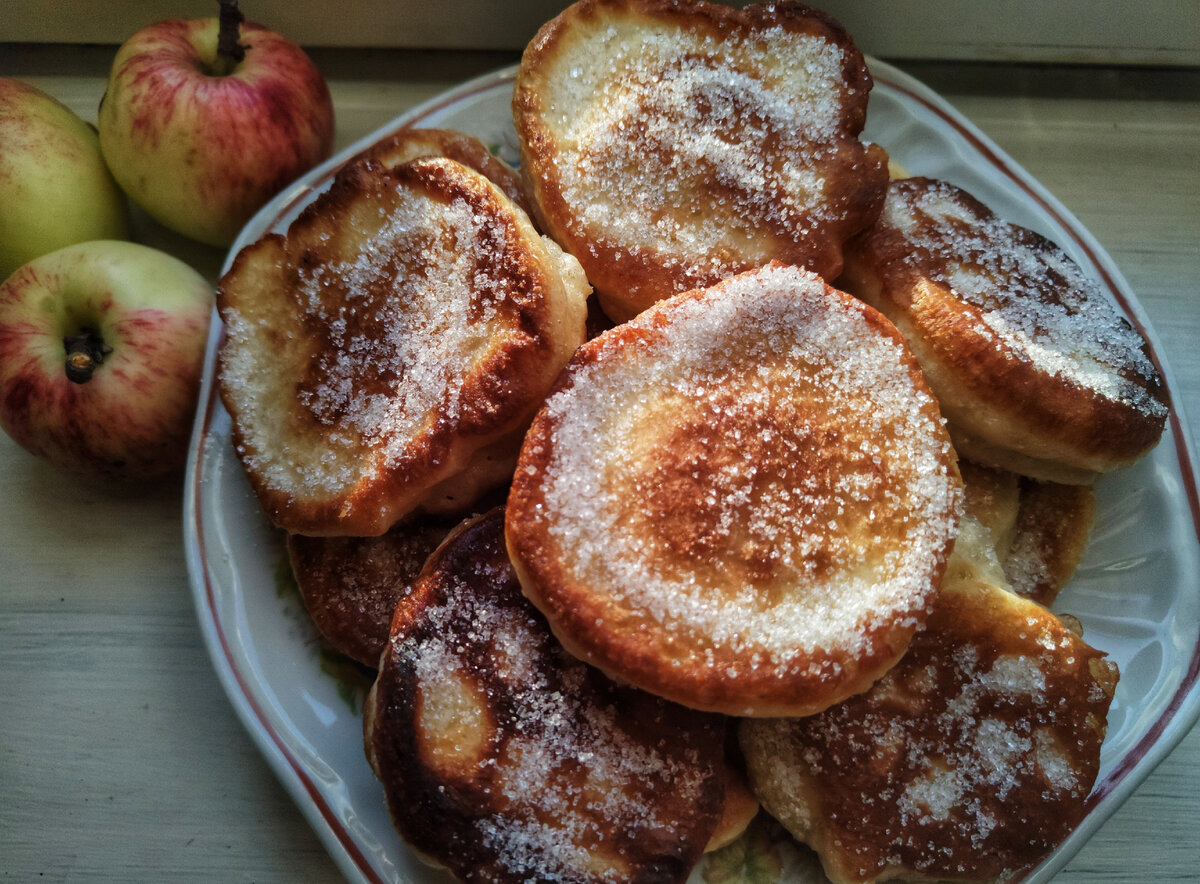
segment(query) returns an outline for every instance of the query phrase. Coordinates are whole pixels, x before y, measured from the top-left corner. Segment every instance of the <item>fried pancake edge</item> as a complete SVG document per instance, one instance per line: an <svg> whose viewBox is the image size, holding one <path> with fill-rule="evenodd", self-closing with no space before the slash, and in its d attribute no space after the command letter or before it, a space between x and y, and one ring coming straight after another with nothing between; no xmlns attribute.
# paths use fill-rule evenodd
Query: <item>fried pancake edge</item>
<svg viewBox="0 0 1200 884"><path fill-rule="evenodd" d="M218 290L218 305L227 329L218 357L219 393L233 420L233 442L262 506L276 525L296 534L381 535L392 523L438 493L437 486L450 480L453 494L478 493L505 476L506 462L497 467L497 444L507 444L506 459L514 458L519 434L538 406L542 396L584 333L586 282L576 262L536 231L526 215L485 177L451 160L426 157L387 169L368 159L340 171L329 190L308 206L289 228L288 235L269 234L240 252ZM357 479L317 498L264 476L273 459L269 451L287 450L289 445L271 443L273 422L288 419L226 380L232 358L238 359L238 377L255 375L255 359L264 372L284 373L271 363L272 355L286 350L293 327L261 321L268 313L235 296L239 288L282 287L284 291L306 258L308 245L335 216L366 200L387 200L391 188L470 206L493 223L500 253L489 257L490 272L509 289L500 304L510 340L491 339L458 394L460 404L455 421L435 421L406 442L403 474L379 466L381 450L362 450ZM299 387L282 376L261 400L292 402ZM304 437L306 445L324 446L319 431ZM294 402L287 414L304 414ZM470 504L458 498L452 506Z"/></svg>

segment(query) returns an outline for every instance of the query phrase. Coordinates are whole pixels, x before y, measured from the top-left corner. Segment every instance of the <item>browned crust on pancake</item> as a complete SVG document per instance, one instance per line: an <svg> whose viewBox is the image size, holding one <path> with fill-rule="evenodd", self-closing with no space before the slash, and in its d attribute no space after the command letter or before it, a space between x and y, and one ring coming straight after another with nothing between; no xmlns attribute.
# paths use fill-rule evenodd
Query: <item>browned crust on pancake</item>
<svg viewBox="0 0 1200 884"><path fill-rule="evenodd" d="M380 673L367 704L364 724L367 756L383 784L396 829L416 849L466 882L681 882L686 879L717 822L723 803L726 720L697 713L614 683L565 654L521 592L504 548L502 508L461 525L436 552L397 609ZM446 718L446 728L430 727Z"/></svg>
<svg viewBox="0 0 1200 884"><path fill-rule="evenodd" d="M1090 481L1096 474L1132 463L1157 443L1167 418L1166 393L1145 343L1056 245L1037 233L1002 221L972 195L947 183L924 177L893 181L887 197L920 214L912 234L891 225L887 208L876 225L847 243L847 268L841 284L886 314L904 332L938 396L959 453L966 458L1046 480L1077 483ZM985 314L1008 298L1023 311L1056 311L1055 324L1049 331L1043 325L1037 344L1055 355L1040 364L989 325ZM1093 335L1124 339L1110 350L1114 365L1070 365L1072 349ZM970 273L1001 277L1000 285L985 296L961 292L952 286L952 274L960 261ZM954 205L961 217L934 219L913 206L928 194ZM997 254L973 254L960 243L959 236L1003 236L992 244ZM1121 385L1122 395L1111 395L1076 379L1075 372L1104 373L1106 387ZM1037 264L1037 275L1026 268Z"/></svg>
<svg viewBox="0 0 1200 884"><path fill-rule="evenodd" d="M832 280L842 269L842 243L874 221L880 208L887 181L887 156L881 146L859 142L872 80L862 56L845 30L832 17L798 3L753 4L740 11L723 5L662 0L581 0L544 25L524 52L513 95L514 118L521 143L521 171L541 225L581 261L606 313L621 322L670 294L715 283L721 278L776 260L807 268ZM585 54L575 42L579 32L610 19L640 20L727 43L754 41L773 28L816 37L843 50L837 129L818 138L799 134L800 124L778 128L756 142L757 163L811 165L822 173L824 192L795 210L784 209L776 171L768 173L766 187L777 190L750 189L713 170L690 172L679 164L674 143L642 143L646 129L635 120L621 130L629 135L626 161L634 167L661 168L661 178L636 192L639 199L681 175L698 193L694 205L664 206L661 213L689 225L695 216L716 212L719 205L732 205L727 222L752 242L741 246L731 234L699 259L646 247L633 232L609 235L583 220L583 207L570 197L561 171L569 160L545 118L563 109L547 106L544 94L560 55ZM725 96L743 104L739 111L749 117L758 112L745 90L730 88ZM608 200L618 196L608 182L597 182L596 197ZM677 145L692 142L696 134L683 128L676 136ZM618 200L616 214L628 219L628 202ZM714 64L724 61L719 47L711 57ZM721 136L736 143L737 133L722 132ZM750 72L770 80L773 72Z"/></svg>
<svg viewBox="0 0 1200 884"><path fill-rule="evenodd" d="M705 848L705 853L715 852L729 845L744 835L751 824L759 814L761 804L750 789L742 769L738 768L728 767L726 771L726 784L725 795L719 820Z"/></svg>
<svg viewBox="0 0 1200 884"><path fill-rule="evenodd" d="M766 808L798 837L816 848L833 882L989 880L1033 865L1065 838L1079 822L1098 769L1108 710L1117 679L1116 667L1044 608L998 587L967 581L944 589L934 613L902 661L869 691L809 719L743 722L740 732L754 790Z"/></svg>
<svg viewBox="0 0 1200 884"><path fill-rule="evenodd" d="M960 460L958 465L964 484L964 513L975 518L988 529L993 546L998 556L1002 556L1011 546L1020 505L1021 489L1020 477L1008 471L984 466L965 460Z"/></svg>
<svg viewBox="0 0 1200 884"><path fill-rule="evenodd" d="M956 572L971 573L1049 607L1074 574L1087 548L1095 507L1095 494L1090 485L1072 485L1039 481L1004 470L960 460L959 467L964 480L965 517L955 549Z"/></svg>
<svg viewBox="0 0 1200 884"><path fill-rule="evenodd" d="M447 158L421 158L388 169L369 159L350 165L290 226L286 236L271 233L239 252L218 288L217 303L227 331L217 358L221 399L232 418L232 441L264 510L276 525L291 532L318 535L376 536L420 504L438 485L471 468L474 454L522 429L583 333L583 303L575 282L564 282L562 256L555 257L524 214L483 176ZM420 267L412 251L397 248L383 231L399 205L409 198L469 211L479 251L457 253L475 266L468 311L453 320L468 327L488 315L502 331L470 345L474 364L464 369L465 356L448 359L446 370L463 371L457 388L429 413L404 416L408 430L395 430L396 411L377 425L373 414L361 420L354 403L436 390L437 380L408 379L414 363L405 353L432 352L433 343L408 338L405 351L383 342L395 334L421 335L409 325L409 312L430 299L422 293L445 269ZM354 261L364 254L368 266L361 285L326 271L339 261ZM306 468L330 486L315 491L298 481L302 454ZM432 237L436 248L444 231L422 229L411 235ZM331 460L340 471L334 481L321 474ZM274 385L268 394L254 393L263 376ZM340 387L327 385L327 378L336 368Z"/></svg>
<svg viewBox="0 0 1200 884"><path fill-rule="evenodd" d="M647 420L657 425L660 469L638 490L603 486L599 496L620 498L620 524L641 526L651 550L643 561L623 547L630 539L609 534L606 559L628 554L645 570L644 580L631 576L624 586L575 566L578 523L559 512L547 493L565 408L557 397L573 394L577 380L594 366L628 358L631 377L658 353L674 349L671 333L676 316L715 296L714 292L762 274L747 274L711 289L677 295L580 347L527 434L508 502L508 541L511 558L527 595L546 615L566 649L616 677L691 707L739 715L769 716L810 714L867 687L902 655L938 585L955 529L958 477L934 401L897 331L879 313L820 283L830 301L858 318L863 334L876 335L894 347L895 370L914 398L899 411L930 435L918 443L898 442L881 467L860 459L858 425L841 425L788 399L795 389L788 378L780 406L735 420L737 390L719 393L713 407L681 420L669 398L649 409ZM706 486L742 462L755 464L746 499L765 501L781 487L813 480L821 489L863 469L885 484L909 475L907 444L932 458L922 473L930 482L944 482L945 497L938 511L921 490L928 521L918 526L882 504L885 495L858 502L837 497L800 503L788 513L782 538L774 548L760 536L722 535L715 523L723 518L719 490L708 500ZM837 529L826 533L824 523L832 518L872 534L859 554L876 565L881 546L902 553L921 531L944 532L918 564L925 572L921 595L856 621L855 641L831 636L846 623L833 619L862 601L837 579L850 558ZM754 587L754 605L739 598L722 617L744 616L755 621L735 640L717 640L695 628L665 623L653 608L676 603L670 580L648 600L632 602L623 597L635 583L638 589L677 568L684 586L694 576L701 586L712 586L711 605ZM764 610L826 592L849 593L831 604L829 632L814 647L767 650L767 621L781 624L788 616ZM609 465L637 457L636 453L596 433L594 461ZM819 591L778 563L795 554L803 558ZM908 503L917 497L914 485L888 486L886 499ZM733 519L757 520L772 509L753 502ZM787 533L817 522L820 526L802 540ZM872 397L876 390L854 388L846 397ZM801 426L806 434L801 443L792 437ZM735 430L741 434L737 446L728 445ZM695 380L685 376L676 379L685 388ZM799 460L787 460L794 441ZM783 338L769 345L787 351ZM814 550L795 553L811 540Z"/></svg>
<svg viewBox="0 0 1200 884"><path fill-rule="evenodd" d="M1002 559L1003 570L1015 592L1047 606L1051 605L1074 574L1086 550L1095 512L1095 493L1091 487L1042 482L1024 478L1020 486L1020 503L1014 528L1014 536Z"/></svg>
<svg viewBox="0 0 1200 884"><path fill-rule="evenodd" d="M288 534L287 547L292 571L308 614L332 649L374 669L388 638L394 610L429 556L459 520L414 513L378 537L316 537Z"/></svg>
<svg viewBox="0 0 1200 884"><path fill-rule="evenodd" d="M346 165L371 159L389 169L423 156L442 156L453 160L480 173L495 184L518 206L529 215L531 208L522 187L519 173L497 157L478 139L458 131L432 128L406 127L370 146L349 160Z"/></svg>

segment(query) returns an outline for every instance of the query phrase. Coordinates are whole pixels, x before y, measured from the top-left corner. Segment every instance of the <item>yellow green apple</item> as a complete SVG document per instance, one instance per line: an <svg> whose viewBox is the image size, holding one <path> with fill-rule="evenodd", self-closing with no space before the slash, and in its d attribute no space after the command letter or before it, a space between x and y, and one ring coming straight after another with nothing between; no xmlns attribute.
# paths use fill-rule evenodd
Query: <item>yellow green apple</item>
<svg viewBox="0 0 1200 884"><path fill-rule="evenodd" d="M31 259L75 242L97 239L123 239L128 235L126 201L103 160L96 131L70 109L45 92L19 80L0 77L0 281Z"/></svg>
<svg viewBox="0 0 1200 884"><path fill-rule="evenodd" d="M51 252L25 264L0 285L0 427L25 449L77 474L128 481L153 478L177 472L184 466L198 393L214 299L212 285L186 263L148 246L122 241L88 241Z"/></svg>
<svg viewBox="0 0 1200 884"><path fill-rule="evenodd" d="M115 178L130 198L166 227L209 245L227 246L250 217L282 188L331 154L335 116L327 84L308 56L295 44L260 25L243 21L234 4L225 1L220 18L162 20L135 33L117 52L97 118L102 151Z"/></svg>

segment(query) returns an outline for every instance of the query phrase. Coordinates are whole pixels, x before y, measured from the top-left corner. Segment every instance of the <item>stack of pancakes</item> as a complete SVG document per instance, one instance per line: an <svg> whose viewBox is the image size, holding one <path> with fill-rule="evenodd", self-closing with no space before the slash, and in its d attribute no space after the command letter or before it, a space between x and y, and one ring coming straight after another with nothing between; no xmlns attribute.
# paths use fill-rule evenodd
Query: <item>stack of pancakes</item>
<svg viewBox="0 0 1200 884"><path fill-rule="evenodd" d="M850 36L828 16L789 1L735 9L689 0L580 0L542 28L523 55L512 106L522 155L518 174L462 133L408 129L352 158L297 220L242 250L221 282L219 380L237 452L266 514L283 532L306 606L332 647L378 672L364 715L366 754L384 786L395 827L420 855L466 881L684 881L703 852L734 840L761 807L818 854L833 881L991 880L1036 863L1077 824L1095 776L1117 669L1083 641L1076 622L1048 610L1086 549L1096 476L1132 464L1158 442L1167 413L1162 383L1143 340L1055 244L1005 221L950 182L889 178L886 150L860 141L872 78Z"/></svg>

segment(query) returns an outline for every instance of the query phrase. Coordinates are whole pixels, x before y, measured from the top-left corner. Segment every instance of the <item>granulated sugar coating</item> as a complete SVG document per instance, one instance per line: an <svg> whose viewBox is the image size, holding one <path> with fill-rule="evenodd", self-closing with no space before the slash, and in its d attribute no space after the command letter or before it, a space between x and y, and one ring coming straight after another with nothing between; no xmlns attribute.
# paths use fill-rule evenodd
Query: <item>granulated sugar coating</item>
<svg viewBox="0 0 1200 884"><path fill-rule="evenodd" d="M841 268L840 243L875 219L886 183L884 151L859 142L871 80L858 49L839 26L800 6L757 7L752 14L704 4L670 6L636 1L622 4L582 2L546 27L525 53L514 99L515 120L522 142L522 163L549 231L580 259L610 315L622 320L665 295L712 283L775 258L833 277Z"/></svg>
<svg viewBox="0 0 1200 884"><path fill-rule="evenodd" d="M497 882L683 882L717 822L724 791L724 721L615 684L565 653L552 637L543 619L522 596L503 544L503 512L496 509L462 528L434 557L398 610L389 647L367 711L367 753L386 789L397 828L419 851L450 868L461 880Z"/></svg>
<svg viewBox="0 0 1200 884"><path fill-rule="evenodd" d="M320 424L332 426L380 451L380 464L405 456L403 445L439 418L455 424L460 419L462 386L487 350L486 343L494 330L495 302L505 294L478 269L476 256L496 249L496 232L464 205L444 205L415 195L400 200L354 260L298 271L296 293L306 316L329 331L327 344L299 386L298 401ZM436 275L423 272L426 267L439 268ZM317 473L317 482L333 478Z"/></svg>
<svg viewBox="0 0 1200 884"><path fill-rule="evenodd" d="M799 269L776 265L665 302L589 343L577 355L526 438L509 503L509 543L526 589L570 648L623 679L689 705L742 715L818 709L865 686L894 661L926 614L956 528L960 488L940 416L898 334L878 314Z"/></svg>
<svg viewBox="0 0 1200 884"><path fill-rule="evenodd" d="M1064 377L1079 386L1152 415L1165 415L1167 406L1147 392L1147 382L1157 374L1140 338L1089 278L1061 250L1032 233L989 213L969 211L963 204L960 191L942 182L909 193L901 181L885 205L883 222L909 231L912 254L940 269L932 278L949 286L966 303L977 309L987 334L1052 376Z"/></svg>
<svg viewBox="0 0 1200 884"><path fill-rule="evenodd" d="M1158 443L1169 411L1165 388L1145 340L1100 289L1058 246L1036 233L1003 220L968 192L947 182L925 177L893 181L879 222L847 243L847 269L838 283L888 316L905 334L939 402L957 452L962 458L1044 481L1086 485L1104 473L1133 464Z"/></svg>
<svg viewBox="0 0 1200 884"><path fill-rule="evenodd" d="M944 586L933 615L902 660L868 691L807 720L745 722L739 734L751 777L764 806L799 838L816 848L828 875L837 884L899 879L989 881L1035 863L1076 826L1097 773L1107 711L1117 679L1116 668L1044 608L998 587L969 580Z"/></svg>
<svg viewBox="0 0 1200 884"><path fill-rule="evenodd" d="M1083 556L1091 530L1095 506L1095 494L1090 486L1070 486L1022 480L1020 506L1014 526L1012 542L1003 560L1004 577L1016 593L1047 606L1052 605L1059 591L1067 584Z"/></svg>
<svg viewBox="0 0 1200 884"><path fill-rule="evenodd" d="M585 282L576 262L536 232L525 215L481 175L448 159L425 158L385 169L366 160L342 169L332 185L281 235L268 235L242 251L221 284L218 299L227 334L220 353L220 392L233 420L234 444L265 509L281 528L308 534L376 535L433 495L436 485L468 474L491 445L522 429L583 334Z"/></svg>
<svg viewBox="0 0 1200 884"><path fill-rule="evenodd" d="M822 204L823 178L803 148L839 137L841 126L840 94L843 59L840 49L817 38L774 30L763 35L762 45L743 46L720 61L695 53L691 37L667 31L645 35L634 47L614 40L609 54L606 41L591 51L608 62L607 71L590 70L566 83L571 107L591 96L584 113L564 121L562 136L576 151L560 165L564 200L580 207L582 226L598 237L622 236L631 229L639 238L632 246L661 251L698 266L697 277L728 271L728 240L752 239L757 225L788 229L822 221L836 209ZM778 82L766 82L749 71L775 63L784 67ZM671 175L665 178L659 165L643 160L670 157ZM764 151L764 144L782 138L777 155ZM713 206L706 205L715 185L723 191Z"/></svg>

